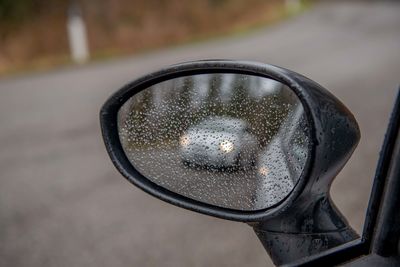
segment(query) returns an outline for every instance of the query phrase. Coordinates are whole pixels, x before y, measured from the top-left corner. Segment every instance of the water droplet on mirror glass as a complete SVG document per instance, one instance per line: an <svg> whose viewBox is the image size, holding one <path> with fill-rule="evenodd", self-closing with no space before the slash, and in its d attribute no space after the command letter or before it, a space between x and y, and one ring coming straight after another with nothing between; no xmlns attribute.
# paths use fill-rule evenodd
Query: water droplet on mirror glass
<svg viewBox="0 0 400 267"><path fill-rule="evenodd" d="M301 102L293 91L285 85L274 80L262 77L238 74L220 74L202 74L171 79L152 86L131 97L121 108L118 113L118 126L120 139L124 150L132 165L142 174L153 182L173 192L206 203L221 207L240 210L258 210L270 207L278 203L290 194L302 173L309 154L308 125Z"/></svg>

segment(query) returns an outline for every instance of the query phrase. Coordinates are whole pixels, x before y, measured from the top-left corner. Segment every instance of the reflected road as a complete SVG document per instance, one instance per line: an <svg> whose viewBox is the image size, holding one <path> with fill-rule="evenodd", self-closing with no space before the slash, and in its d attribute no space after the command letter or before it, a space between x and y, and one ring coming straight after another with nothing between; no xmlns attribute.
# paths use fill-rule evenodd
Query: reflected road
<svg viewBox="0 0 400 267"><path fill-rule="evenodd" d="M161 174L159 179L152 180L162 186L170 190L174 189L180 192L184 192L193 199L205 201L209 203L215 203L225 207L239 209L253 209L254 202L256 199L255 191L256 192L257 179L255 167L239 168L229 168L225 169L221 168L213 168L206 166L194 166L183 162L179 154L173 149L149 149L133 152L136 158L140 158L141 164L139 170L147 170L147 173L156 174ZM149 177L158 177L152 175Z"/></svg>

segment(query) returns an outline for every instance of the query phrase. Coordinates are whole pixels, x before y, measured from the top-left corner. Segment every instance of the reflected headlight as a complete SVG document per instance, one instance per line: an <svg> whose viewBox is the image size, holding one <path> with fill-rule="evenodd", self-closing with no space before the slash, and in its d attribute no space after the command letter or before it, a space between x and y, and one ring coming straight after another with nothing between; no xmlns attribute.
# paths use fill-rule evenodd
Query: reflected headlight
<svg viewBox="0 0 400 267"><path fill-rule="evenodd" d="M258 170L259 174L263 176L264 176L268 175L269 171L270 170L266 167L260 167Z"/></svg>
<svg viewBox="0 0 400 267"><path fill-rule="evenodd" d="M234 148L234 146L233 142L226 140L222 142L221 142L219 146L222 151L226 153L227 153L231 152Z"/></svg>
<svg viewBox="0 0 400 267"><path fill-rule="evenodd" d="M186 147L184 146L188 146L190 143L190 138L186 135L182 135L180 138L180 145Z"/></svg>

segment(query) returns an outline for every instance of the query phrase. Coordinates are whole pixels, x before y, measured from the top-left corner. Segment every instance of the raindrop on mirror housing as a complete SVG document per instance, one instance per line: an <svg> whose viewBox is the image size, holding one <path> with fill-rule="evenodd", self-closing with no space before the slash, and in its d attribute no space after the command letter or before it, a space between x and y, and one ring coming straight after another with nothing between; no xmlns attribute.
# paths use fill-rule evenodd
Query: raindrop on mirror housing
<svg viewBox="0 0 400 267"><path fill-rule="evenodd" d="M222 60L208 60L178 64L140 78L126 85L109 98L101 110L100 115L103 136L107 150L116 168L132 183L151 195L175 205L201 213L230 220L245 222L252 226L276 265L287 264L356 239L357 235L331 201L329 191L331 183L353 152L360 138L360 132L355 118L341 102L320 85L297 73L278 67L259 63Z"/></svg>

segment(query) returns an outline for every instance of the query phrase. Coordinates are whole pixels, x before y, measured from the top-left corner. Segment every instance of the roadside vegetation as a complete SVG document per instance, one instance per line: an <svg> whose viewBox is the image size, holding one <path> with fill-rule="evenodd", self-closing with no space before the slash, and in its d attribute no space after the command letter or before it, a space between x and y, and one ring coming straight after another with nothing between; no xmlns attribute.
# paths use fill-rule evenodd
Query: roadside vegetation
<svg viewBox="0 0 400 267"><path fill-rule="evenodd" d="M294 13L286 8L289 1L279 0L192 0L188 1L176 0L82 0L78 1L64 0L51 1L39 0L0 0L0 75L27 70L44 69L59 65L71 63L67 31L68 11L72 4L79 6L87 31L87 36L91 60L95 60L128 55L163 47L201 40L216 36L244 32L254 28L273 23ZM300 11L307 6L306 1L295 1L301 3Z"/></svg>

